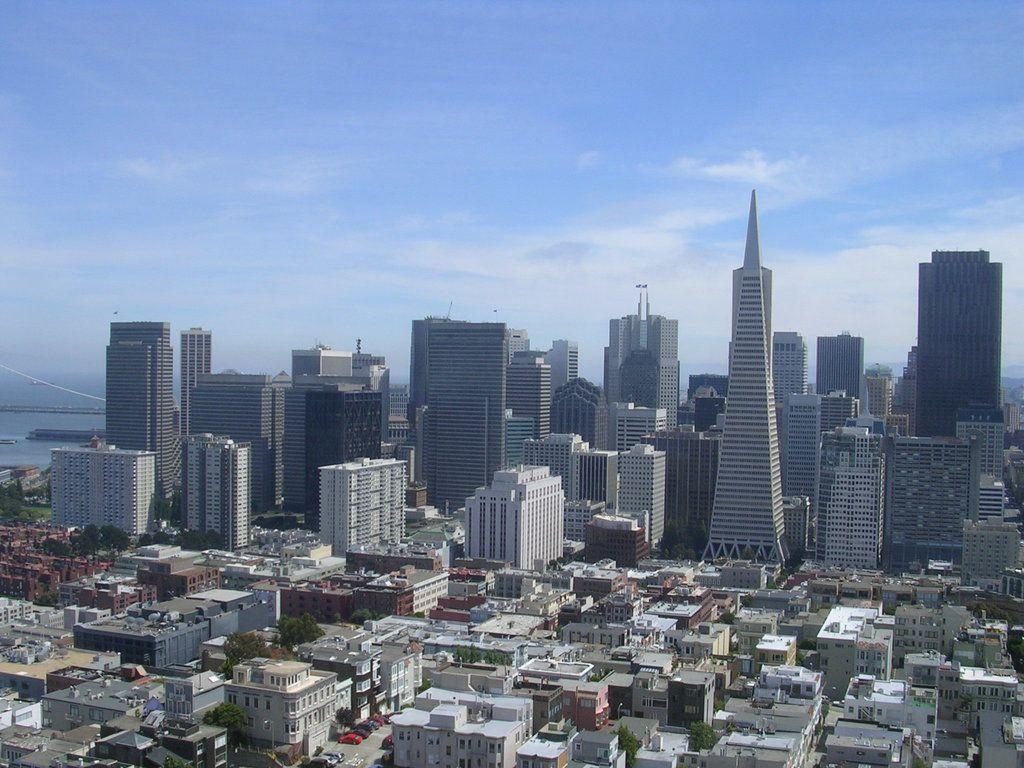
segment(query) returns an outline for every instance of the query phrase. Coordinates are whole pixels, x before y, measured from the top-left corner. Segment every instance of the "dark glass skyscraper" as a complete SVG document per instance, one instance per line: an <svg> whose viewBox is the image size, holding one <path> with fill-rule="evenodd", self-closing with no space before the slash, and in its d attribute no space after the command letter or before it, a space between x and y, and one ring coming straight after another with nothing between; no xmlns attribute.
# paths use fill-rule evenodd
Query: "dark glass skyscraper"
<svg viewBox="0 0 1024 768"><path fill-rule="evenodd" d="M407 418L411 429L416 429L417 409L426 405L427 381L427 342L431 328L439 324L450 322L449 318L439 317L429 317L422 319L413 320L411 332L409 400Z"/></svg>
<svg viewBox="0 0 1024 768"><path fill-rule="evenodd" d="M584 378L577 378L556 389L552 397L551 420L551 431L555 434L578 434L594 448L604 448L607 438L607 407L602 388Z"/></svg>
<svg viewBox="0 0 1024 768"><path fill-rule="evenodd" d="M816 383L816 394L827 395L834 391L845 391L848 395L859 399L861 395L861 382L864 370L864 339L845 332L837 336L817 337Z"/></svg>
<svg viewBox="0 0 1024 768"><path fill-rule="evenodd" d="M990 262L988 251L935 251L931 262L919 264L916 424L916 434L923 436L955 435L957 409L971 405L999 406L1000 389L1002 298L1002 264Z"/></svg>
<svg viewBox="0 0 1024 768"><path fill-rule="evenodd" d="M428 501L438 507L449 505L452 510L462 507L477 488L489 484L494 472L504 467L504 426L508 353L507 329L504 323L472 323L464 321L444 321L427 323L426 344L426 408L423 445L424 478L428 488Z"/></svg>
<svg viewBox="0 0 1024 768"><path fill-rule="evenodd" d="M179 464L178 439L174 428L173 353L170 341L170 324L161 322L115 322L110 324L110 341L106 353L106 440L123 449L154 451L157 455L156 469L158 492L166 495L177 485Z"/></svg>

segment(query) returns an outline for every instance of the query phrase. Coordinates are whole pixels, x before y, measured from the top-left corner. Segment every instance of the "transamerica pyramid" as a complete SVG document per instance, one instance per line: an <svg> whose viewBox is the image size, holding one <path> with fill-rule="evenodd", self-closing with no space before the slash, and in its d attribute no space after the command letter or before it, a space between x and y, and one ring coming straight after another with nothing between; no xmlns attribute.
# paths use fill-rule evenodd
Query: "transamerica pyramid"
<svg viewBox="0 0 1024 768"><path fill-rule="evenodd" d="M783 562L788 555L785 546L779 452L770 356L772 272L761 265L756 197L754 190L751 199L743 266L733 271L733 312L726 413L709 539L704 558L749 558L765 562Z"/></svg>

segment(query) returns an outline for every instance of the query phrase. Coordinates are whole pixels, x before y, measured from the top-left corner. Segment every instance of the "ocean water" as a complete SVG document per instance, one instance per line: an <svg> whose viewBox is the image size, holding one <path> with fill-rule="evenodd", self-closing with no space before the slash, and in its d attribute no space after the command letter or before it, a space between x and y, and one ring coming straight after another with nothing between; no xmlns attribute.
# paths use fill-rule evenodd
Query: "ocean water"
<svg viewBox="0 0 1024 768"><path fill-rule="evenodd" d="M20 413L0 412L0 440L12 439L18 441L13 445L0 445L0 466L28 464L45 468L50 465L50 451L54 448L78 444L64 441L42 441L26 439L30 431L39 428L88 430L103 429L105 417L101 414ZM93 407L102 406L101 402L44 386L34 385L7 372L0 372L0 404ZM92 394L103 395L102 377L76 377L70 380L65 378L43 377L60 385Z"/></svg>

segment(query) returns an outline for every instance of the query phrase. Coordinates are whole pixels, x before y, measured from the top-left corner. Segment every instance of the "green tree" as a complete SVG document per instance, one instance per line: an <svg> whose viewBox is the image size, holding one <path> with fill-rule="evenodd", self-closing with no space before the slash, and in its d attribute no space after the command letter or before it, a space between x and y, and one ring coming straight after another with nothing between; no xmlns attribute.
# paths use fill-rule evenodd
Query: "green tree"
<svg viewBox="0 0 1024 768"><path fill-rule="evenodd" d="M361 625L366 622L375 620L379 617L377 613L367 608L362 608L353 612L350 617L350 622Z"/></svg>
<svg viewBox="0 0 1024 768"><path fill-rule="evenodd" d="M632 768L635 762L637 753L640 747L637 737L624 725L620 725L616 732L620 748L623 750L626 756L626 764L627 768Z"/></svg>
<svg viewBox="0 0 1024 768"><path fill-rule="evenodd" d="M36 605L47 607L55 607L58 603L58 595L51 590L47 590L39 594L34 601Z"/></svg>
<svg viewBox="0 0 1024 768"><path fill-rule="evenodd" d="M228 702L224 702L207 711L203 716L203 724L226 728L229 742L233 746L239 746L245 742L245 735L244 731L247 720L246 712L241 707Z"/></svg>
<svg viewBox="0 0 1024 768"><path fill-rule="evenodd" d="M184 760L173 755L169 755L164 759L163 768L193 768L192 764Z"/></svg>
<svg viewBox="0 0 1024 768"><path fill-rule="evenodd" d="M223 669L224 675L230 675L233 668L237 663L254 658L267 656L268 648L262 636L255 632L230 634L225 641L224 648L226 659Z"/></svg>
<svg viewBox="0 0 1024 768"><path fill-rule="evenodd" d="M313 641L324 635L324 631L310 614L306 613L297 618L282 616L277 625L278 634L277 643L290 651L299 645Z"/></svg>
<svg viewBox="0 0 1024 768"><path fill-rule="evenodd" d="M735 617L734 613L730 611L727 611L721 615L719 619L719 622L724 624L731 625L735 623Z"/></svg>
<svg viewBox="0 0 1024 768"><path fill-rule="evenodd" d="M68 542L57 539L50 538L43 541L40 547L44 553L53 557L68 557L72 555L73 551L71 546Z"/></svg>
<svg viewBox="0 0 1024 768"><path fill-rule="evenodd" d="M798 643L798 649L810 651L816 650L817 648L815 640L809 638L805 638Z"/></svg>
<svg viewBox="0 0 1024 768"><path fill-rule="evenodd" d="M714 746L717 741L717 737L713 729L708 725L702 721L698 721L691 724L689 731L690 737L689 743L692 750L701 751L709 750Z"/></svg>
<svg viewBox="0 0 1024 768"><path fill-rule="evenodd" d="M99 530L99 539L101 547L107 551L122 552L128 549L132 543L130 537L124 530L112 525L104 525Z"/></svg>

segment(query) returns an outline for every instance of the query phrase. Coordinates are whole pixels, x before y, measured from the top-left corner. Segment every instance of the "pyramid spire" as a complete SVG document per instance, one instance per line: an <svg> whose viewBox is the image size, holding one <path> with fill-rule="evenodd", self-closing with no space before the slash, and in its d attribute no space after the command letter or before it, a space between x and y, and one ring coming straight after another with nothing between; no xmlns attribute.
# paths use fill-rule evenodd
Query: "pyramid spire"
<svg viewBox="0 0 1024 768"><path fill-rule="evenodd" d="M761 265L758 224L756 191L752 189L746 239L746 243L743 268L747 269L759 269Z"/></svg>

